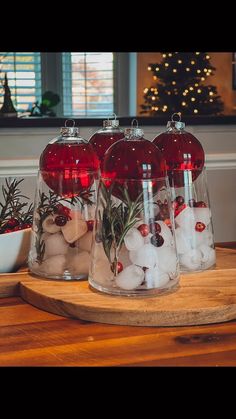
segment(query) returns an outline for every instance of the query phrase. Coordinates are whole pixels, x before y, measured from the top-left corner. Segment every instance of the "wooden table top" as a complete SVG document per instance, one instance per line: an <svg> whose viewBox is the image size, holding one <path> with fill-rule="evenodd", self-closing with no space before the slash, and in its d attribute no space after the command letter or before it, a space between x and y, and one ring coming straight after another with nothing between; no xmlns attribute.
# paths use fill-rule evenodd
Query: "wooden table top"
<svg viewBox="0 0 236 419"><path fill-rule="evenodd" d="M40 310L26 303L20 297L0 298L0 366L232 366L236 365L236 321L202 326L180 327L145 327L121 326L93 323L61 317Z"/></svg>

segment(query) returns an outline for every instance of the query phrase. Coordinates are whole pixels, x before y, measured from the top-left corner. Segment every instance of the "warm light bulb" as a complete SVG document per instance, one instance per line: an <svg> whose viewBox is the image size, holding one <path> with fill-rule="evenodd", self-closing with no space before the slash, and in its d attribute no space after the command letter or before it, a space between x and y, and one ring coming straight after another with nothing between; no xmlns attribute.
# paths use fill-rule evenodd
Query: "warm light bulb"
<svg viewBox="0 0 236 419"><path fill-rule="evenodd" d="M206 59L210 59L210 56L208 55L206 55Z"/></svg>
<svg viewBox="0 0 236 419"><path fill-rule="evenodd" d="M167 108L163 108L163 110L162 108L163 112L166 112Z"/></svg>
<svg viewBox="0 0 236 419"><path fill-rule="evenodd" d="M185 93L188 93L188 89L185 89Z"/></svg>
<svg viewBox="0 0 236 419"><path fill-rule="evenodd" d="M197 92L200 93L201 93L201 89L197 89Z"/></svg>
<svg viewBox="0 0 236 419"><path fill-rule="evenodd" d="M156 89L152 87L150 90L153 91Z"/></svg>
<svg viewBox="0 0 236 419"><path fill-rule="evenodd" d="M166 58L166 54L162 54L163 58Z"/></svg>
<svg viewBox="0 0 236 419"><path fill-rule="evenodd" d="M211 90L209 93L210 96L213 96L214 94Z"/></svg>
<svg viewBox="0 0 236 419"><path fill-rule="evenodd" d="M172 81L172 84L175 85L176 85L176 81Z"/></svg>
<svg viewBox="0 0 236 419"><path fill-rule="evenodd" d="M154 101L156 99L155 96L152 96L152 100Z"/></svg>
<svg viewBox="0 0 236 419"><path fill-rule="evenodd" d="M152 110L155 110L155 108L156 107L152 106Z"/></svg>
<svg viewBox="0 0 236 419"><path fill-rule="evenodd" d="M176 73L177 71L177 69L173 69L173 72Z"/></svg>
<svg viewBox="0 0 236 419"><path fill-rule="evenodd" d="M147 71L151 71L151 67L149 65L147 69L149 70Z"/></svg>
<svg viewBox="0 0 236 419"><path fill-rule="evenodd" d="M206 73L208 71L207 68L204 68L204 72Z"/></svg>
<svg viewBox="0 0 236 419"><path fill-rule="evenodd" d="M158 111L159 108L157 107L155 107L155 111Z"/></svg>
<svg viewBox="0 0 236 419"><path fill-rule="evenodd" d="M193 97L191 99L191 101L195 102L193 101L197 100Z"/></svg>
<svg viewBox="0 0 236 419"><path fill-rule="evenodd" d="M181 64L182 62L182 60L178 60L178 63Z"/></svg>
<svg viewBox="0 0 236 419"><path fill-rule="evenodd" d="M190 91L194 90L192 86L188 89L192 90Z"/></svg>
<svg viewBox="0 0 236 419"><path fill-rule="evenodd" d="M155 70L158 71L159 71L159 67L156 67Z"/></svg>
<svg viewBox="0 0 236 419"><path fill-rule="evenodd" d="M198 113L198 110L196 109L194 109L194 113Z"/></svg>
<svg viewBox="0 0 236 419"><path fill-rule="evenodd" d="M186 106L186 102L182 102L182 106Z"/></svg>
<svg viewBox="0 0 236 419"><path fill-rule="evenodd" d="M166 93L169 95L171 95L171 92L169 91Z"/></svg>
<svg viewBox="0 0 236 419"><path fill-rule="evenodd" d="M153 79L156 80L157 80L157 76L153 76Z"/></svg>
<svg viewBox="0 0 236 419"><path fill-rule="evenodd" d="M195 87L198 87L198 83L195 83Z"/></svg>
<svg viewBox="0 0 236 419"><path fill-rule="evenodd" d="M148 92L148 88L145 88L143 92L146 93Z"/></svg>
<svg viewBox="0 0 236 419"><path fill-rule="evenodd" d="M210 100L209 98L209 102L213 102L213 101L212 97Z"/></svg>
<svg viewBox="0 0 236 419"><path fill-rule="evenodd" d="M169 63L165 63L165 66L168 67L169 65Z"/></svg>
<svg viewBox="0 0 236 419"><path fill-rule="evenodd" d="M186 96L186 92L183 92L183 96Z"/></svg>
<svg viewBox="0 0 236 419"><path fill-rule="evenodd" d="M171 57L172 57L172 53L169 53L168 56Z"/></svg>
<svg viewBox="0 0 236 419"><path fill-rule="evenodd" d="M201 73L201 70L199 69L198 68L197 73Z"/></svg>
<svg viewBox="0 0 236 419"><path fill-rule="evenodd" d="M208 69L208 72L211 73L213 71L210 69Z"/></svg>
<svg viewBox="0 0 236 419"><path fill-rule="evenodd" d="M201 52L196 52L196 55L199 55L200 53Z"/></svg>
<svg viewBox="0 0 236 419"><path fill-rule="evenodd" d="M203 77L201 77L201 81L204 81L206 79Z"/></svg>
<svg viewBox="0 0 236 419"><path fill-rule="evenodd" d="M186 70L187 72L190 71L190 68L187 67Z"/></svg>
<svg viewBox="0 0 236 419"><path fill-rule="evenodd" d="M193 66L195 63L195 61L192 60L191 63Z"/></svg>

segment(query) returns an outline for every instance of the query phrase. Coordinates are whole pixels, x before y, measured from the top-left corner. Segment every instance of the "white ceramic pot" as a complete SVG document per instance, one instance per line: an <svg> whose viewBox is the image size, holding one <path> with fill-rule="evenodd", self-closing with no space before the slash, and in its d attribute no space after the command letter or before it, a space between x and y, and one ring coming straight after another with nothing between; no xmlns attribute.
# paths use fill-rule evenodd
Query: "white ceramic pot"
<svg viewBox="0 0 236 419"><path fill-rule="evenodd" d="M1 234L0 237L0 273L14 272L27 262L28 255L30 247L31 227L26 229L17 231L9 233Z"/></svg>

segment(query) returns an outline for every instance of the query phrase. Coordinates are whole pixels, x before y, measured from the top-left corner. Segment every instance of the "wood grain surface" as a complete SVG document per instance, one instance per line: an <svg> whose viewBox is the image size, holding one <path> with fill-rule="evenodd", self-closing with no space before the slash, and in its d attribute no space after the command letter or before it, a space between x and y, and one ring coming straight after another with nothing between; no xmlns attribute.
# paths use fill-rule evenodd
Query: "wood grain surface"
<svg viewBox="0 0 236 419"><path fill-rule="evenodd" d="M76 282L58 281L52 281L34 278L27 273L20 273L20 294L22 298L34 306L55 314L91 321L113 324L144 326L177 326L207 324L228 321L236 318L236 251L229 249L217 249L217 268L196 274L186 274L181 277L180 286L176 291L162 296L137 298L133 297L127 297L111 296L91 290L87 281Z"/></svg>
<svg viewBox="0 0 236 419"><path fill-rule="evenodd" d="M118 366L236 366L236 321L209 325L180 327L142 327L114 325L95 323L63 317L42 311L28 304L18 297L0 298L0 366ZM0 275L0 281L5 281L4 292L18 292L16 275Z"/></svg>
<svg viewBox="0 0 236 419"><path fill-rule="evenodd" d="M0 366L87 366L91 367L114 366L227 366L236 365L236 322L201 326L183 327L145 327L123 326L93 323L57 316L40 310L28 304L18 297L0 299Z"/></svg>

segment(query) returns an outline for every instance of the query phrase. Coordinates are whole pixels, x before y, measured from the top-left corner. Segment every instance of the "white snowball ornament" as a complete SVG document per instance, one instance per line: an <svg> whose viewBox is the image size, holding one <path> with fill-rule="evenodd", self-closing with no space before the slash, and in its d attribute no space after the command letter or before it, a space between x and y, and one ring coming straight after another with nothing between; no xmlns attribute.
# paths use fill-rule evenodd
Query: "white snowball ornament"
<svg viewBox="0 0 236 419"><path fill-rule="evenodd" d="M54 215L50 215L46 217L42 223L42 227L44 232L53 234L59 232L61 229L61 227L56 225L55 222L55 217Z"/></svg>
<svg viewBox="0 0 236 419"><path fill-rule="evenodd" d="M194 213L193 208L187 207L186 206L175 218L176 225L182 228L186 231L187 231L191 234L192 231L195 227L196 222Z"/></svg>
<svg viewBox="0 0 236 419"><path fill-rule="evenodd" d="M49 275L58 276L62 276L65 270L66 266L66 259L65 255L59 255L52 256L43 261L43 262L38 269L40 272L45 274L45 276Z"/></svg>
<svg viewBox="0 0 236 419"><path fill-rule="evenodd" d="M196 270L201 268L201 265L202 255L199 249L193 249L188 252L182 255L180 255L180 263L182 266L191 270Z"/></svg>
<svg viewBox="0 0 236 419"><path fill-rule="evenodd" d="M142 247L144 243L144 239L140 232L135 228L131 228L127 233L125 236L124 241L126 247L129 251L133 251L137 250Z"/></svg>
<svg viewBox="0 0 236 419"><path fill-rule="evenodd" d="M47 238L45 242L45 259L46 259L51 256L61 255L65 255L67 253L69 245L65 240L62 234L60 232L58 233L52 234L48 237Z"/></svg>
<svg viewBox="0 0 236 419"><path fill-rule="evenodd" d="M205 207L201 208L200 207L198 208L193 208L195 218L196 222L201 222L205 224L206 226L210 223L211 219L211 212L209 208Z"/></svg>
<svg viewBox="0 0 236 419"><path fill-rule="evenodd" d="M209 246L205 244L202 244L199 248L200 251L202 255L202 262L207 264L207 266L210 266L214 264L216 260L215 249L214 249Z"/></svg>
<svg viewBox="0 0 236 419"><path fill-rule="evenodd" d="M90 255L88 252L84 251L70 258L70 263L68 267L68 268L72 275L80 275L85 274L83 275L88 275L89 271L90 261Z"/></svg>
<svg viewBox="0 0 236 419"><path fill-rule="evenodd" d="M176 245L178 254L183 254L191 250L191 244L189 239L184 232L184 230L178 227L175 231Z"/></svg>
<svg viewBox="0 0 236 419"><path fill-rule="evenodd" d="M169 282L170 278L168 274L159 270L158 268L150 268L145 271L145 281L147 288L160 288L164 286Z"/></svg>
<svg viewBox="0 0 236 419"><path fill-rule="evenodd" d="M168 273L175 273L177 269L177 264L178 262L176 256L175 250L174 248L166 247L158 247L160 248L156 248L157 260L157 265L161 271Z"/></svg>
<svg viewBox="0 0 236 419"><path fill-rule="evenodd" d="M139 266L143 267L152 268L157 264L157 259L156 248L151 244L145 244L137 250L129 252L129 257L132 263Z"/></svg>
<svg viewBox="0 0 236 419"><path fill-rule="evenodd" d="M139 287L142 283L144 279L144 274L145 276L143 269L138 266L134 265L129 265L131 266L126 267L122 272L118 274L115 280L118 287L125 290L133 290Z"/></svg>

